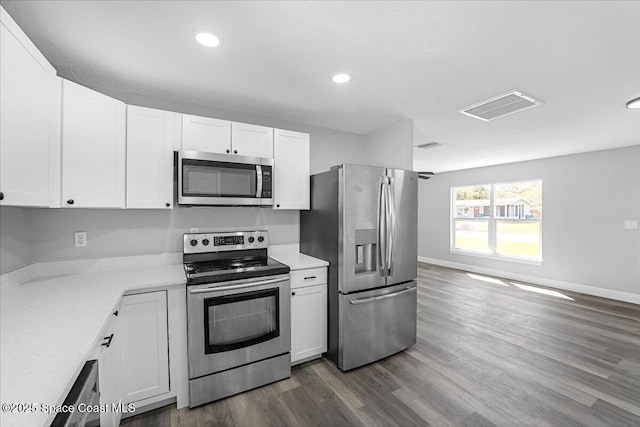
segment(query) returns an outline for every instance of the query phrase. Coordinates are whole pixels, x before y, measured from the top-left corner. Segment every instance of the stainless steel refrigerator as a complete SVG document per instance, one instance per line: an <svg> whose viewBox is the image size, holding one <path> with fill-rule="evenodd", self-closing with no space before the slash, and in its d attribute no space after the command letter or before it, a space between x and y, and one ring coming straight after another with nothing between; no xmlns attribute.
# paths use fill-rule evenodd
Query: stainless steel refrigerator
<svg viewBox="0 0 640 427"><path fill-rule="evenodd" d="M333 167L330 171L311 176L311 210L300 212L300 248L303 253L329 261L328 288L328 349L326 357L344 371L379 360L409 347L416 342L417 276L417 173L398 169L345 164Z"/></svg>

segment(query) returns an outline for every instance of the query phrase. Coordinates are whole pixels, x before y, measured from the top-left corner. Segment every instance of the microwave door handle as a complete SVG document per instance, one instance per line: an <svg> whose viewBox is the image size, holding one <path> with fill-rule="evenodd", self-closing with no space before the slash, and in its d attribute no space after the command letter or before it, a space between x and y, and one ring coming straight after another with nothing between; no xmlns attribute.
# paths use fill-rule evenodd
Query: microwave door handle
<svg viewBox="0 0 640 427"><path fill-rule="evenodd" d="M262 194L263 181L263 177L262 166L260 165L256 165L256 176L257 182L256 189L257 187L256 194L256 198L261 198Z"/></svg>

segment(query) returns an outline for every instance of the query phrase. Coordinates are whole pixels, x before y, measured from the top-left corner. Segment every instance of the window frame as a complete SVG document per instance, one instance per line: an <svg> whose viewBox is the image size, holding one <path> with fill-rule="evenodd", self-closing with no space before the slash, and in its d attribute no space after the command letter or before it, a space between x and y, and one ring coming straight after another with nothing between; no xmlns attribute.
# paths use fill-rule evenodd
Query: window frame
<svg viewBox="0 0 640 427"><path fill-rule="evenodd" d="M543 224L544 214L540 219L522 220L520 221L534 221L539 223L539 233L538 237L540 252L539 256L535 257L501 254L497 253L497 224L499 220L514 220L506 216L498 218L496 217L497 209L495 201L496 197L495 187L497 186L524 183L539 182L542 187L542 179L539 178L523 180L498 182L486 184L467 184L454 186L450 186L450 253L490 259L495 259L513 262L535 265L542 265L543 261ZM490 217L468 218L458 218L456 215L457 211L456 202L456 189L467 187L480 187L483 186L489 187ZM456 232L455 228L456 220L461 220L481 221L487 221L488 245L488 251L461 249L455 247ZM541 202L544 210L544 201ZM544 192L541 197L544 199Z"/></svg>

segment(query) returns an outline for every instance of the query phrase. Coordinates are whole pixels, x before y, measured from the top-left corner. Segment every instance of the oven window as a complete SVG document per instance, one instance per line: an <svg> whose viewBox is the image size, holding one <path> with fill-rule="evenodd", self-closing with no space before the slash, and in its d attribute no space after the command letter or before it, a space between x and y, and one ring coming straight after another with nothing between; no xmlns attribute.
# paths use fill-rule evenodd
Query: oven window
<svg viewBox="0 0 640 427"><path fill-rule="evenodd" d="M275 338L279 336L279 290L277 289L257 291L228 296L204 299L205 345L205 353L208 354L228 351L246 347Z"/></svg>
<svg viewBox="0 0 640 427"><path fill-rule="evenodd" d="M256 166L246 164L184 159L182 161L183 195L197 197L256 197L256 191L257 175Z"/></svg>

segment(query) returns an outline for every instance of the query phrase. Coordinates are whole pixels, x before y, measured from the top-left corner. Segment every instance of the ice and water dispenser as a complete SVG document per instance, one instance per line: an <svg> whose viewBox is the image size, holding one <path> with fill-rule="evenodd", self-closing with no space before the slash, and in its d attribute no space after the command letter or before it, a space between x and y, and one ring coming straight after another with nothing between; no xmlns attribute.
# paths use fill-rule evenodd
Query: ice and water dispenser
<svg viewBox="0 0 640 427"><path fill-rule="evenodd" d="M355 267L355 274L363 274L375 272L377 268L376 261L376 229L357 229L355 232L355 260L356 258Z"/></svg>

